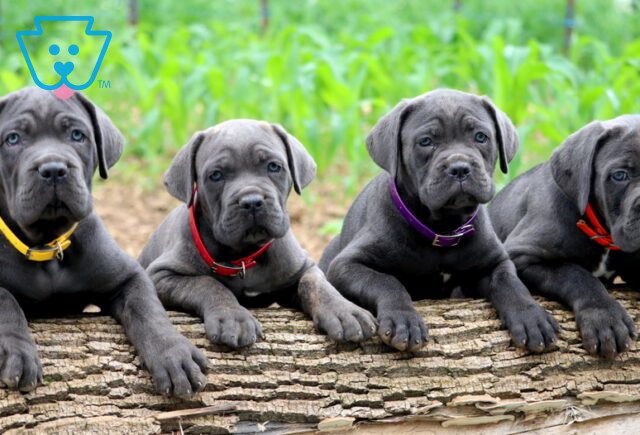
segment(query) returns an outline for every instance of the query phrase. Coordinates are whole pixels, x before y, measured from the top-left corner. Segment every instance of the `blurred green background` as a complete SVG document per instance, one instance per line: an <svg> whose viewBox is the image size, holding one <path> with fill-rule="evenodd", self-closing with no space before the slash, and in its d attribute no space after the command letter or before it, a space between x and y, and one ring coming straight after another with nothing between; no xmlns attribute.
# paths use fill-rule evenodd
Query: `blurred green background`
<svg viewBox="0 0 640 435"><path fill-rule="evenodd" d="M387 0L267 0L181 0L111 0L91 2L51 0L32 0L28 3L0 0L0 95L32 83L16 42L15 31L33 28L34 14L95 15L95 28L113 31L113 39L97 79L110 80L110 89L99 89L97 82L85 92L106 110L129 139L125 158L119 166L121 172L154 185L176 151L194 132L223 120L240 117L259 118L281 123L305 144L317 160L321 177L343 185L346 192L357 192L365 179L377 170L366 153L364 138L377 119L403 97L410 97L438 87L451 87L490 96L512 119L519 129L522 145L508 178L547 158L563 138L591 120L640 111L640 2L636 0L576 0L570 48L565 40L567 0L512 1L446 0L435 1ZM261 5L268 5L269 22L264 24ZM499 174L499 185L509 180Z"/></svg>

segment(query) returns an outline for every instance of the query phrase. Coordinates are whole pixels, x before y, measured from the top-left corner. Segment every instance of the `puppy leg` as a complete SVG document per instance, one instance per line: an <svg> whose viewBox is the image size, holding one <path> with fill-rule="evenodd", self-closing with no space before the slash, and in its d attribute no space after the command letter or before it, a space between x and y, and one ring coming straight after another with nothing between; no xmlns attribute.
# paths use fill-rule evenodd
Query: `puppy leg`
<svg viewBox="0 0 640 435"><path fill-rule="evenodd" d="M109 307L112 314L124 327L125 332L139 354L141 361L151 374L157 391L167 396L188 397L203 388L206 383L206 378L203 374L209 367L207 359L194 345L177 331L170 322L157 296L152 283L141 268L129 278Z"/></svg>
<svg viewBox="0 0 640 435"><path fill-rule="evenodd" d="M490 274L480 280L478 286L481 295L490 301L496 310L503 324L510 332L514 345L524 348L534 352L541 352L549 348L556 340L559 327L553 316L541 307L532 297L529 291L517 276L514 264L509 260L504 260L495 267Z"/></svg>
<svg viewBox="0 0 640 435"><path fill-rule="evenodd" d="M32 391L38 383L42 383L42 369L35 344L29 332L27 321L23 312L13 295L7 290L0 287L0 381L7 387L24 391Z"/></svg>
<svg viewBox="0 0 640 435"><path fill-rule="evenodd" d="M421 316L415 309L409 294L400 281L391 275L381 273L365 265L357 256L357 250L350 247L341 252L330 264L327 274L328 279L343 295L376 312L378 324L378 334L384 343L399 350L417 350L426 344L428 337L427 328Z"/></svg>
<svg viewBox="0 0 640 435"><path fill-rule="evenodd" d="M173 262L161 260L151 264L148 270L163 304L168 307L174 307L197 314L204 322L206 335L211 342L237 348L251 345L260 339L264 338L260 322L245 308L241 306L233 293L218 281L211 277L194 275L182 275L169 265Z"/></svg>
<svg viewBox="0 0 640 435"><path fill-rule="evenodd" d="M312 317L315 327L320 331L326 333L332 340L360 342L368 339L376 333L376 325L374 317L366 310L359 307L343 297L327 280L319 267L315 266L306 271L300 280L298 288L298 295L303 311Z"/></svg>
<svg viewBox="0 0 640 435"><path fill-rule="evenodd" d="M585 269L575 264L555 264L540 262L534 262L522 268L520 275L525 283L534 291L546 296L559 300L569 306L574 311L585 349L592 354L598 354L607 358L613 358L618 354L627 350L632 342L637 336L635 324L623 307L608 293L600 281Z"/></svg>

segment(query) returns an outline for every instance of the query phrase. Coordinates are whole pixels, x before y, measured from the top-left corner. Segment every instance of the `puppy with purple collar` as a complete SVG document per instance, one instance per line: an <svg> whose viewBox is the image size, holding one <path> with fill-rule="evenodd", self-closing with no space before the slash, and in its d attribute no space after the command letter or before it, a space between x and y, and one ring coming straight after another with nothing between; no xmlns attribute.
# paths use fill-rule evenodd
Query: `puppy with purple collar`
<svg viewBox="0 0 640 435"><path fill-rule="evenodd" d="M401 102L377 123L367 138L367 148L374 161L385 170L365 187L348 211L341 234L328 245L319 264L329 280L342 294L374 312L379 323L378 334L385 343L399 350L417 350L427 342L428 334L425 323L412 304L412 299L436 297L457 286L466 294L480 295L490 300L516 345L537 352L547 349L555 340L558 327L555 321L533 298L517 276L515 267L493 229L484 206L493 196L495 191L492 175L497 160L504 173L518 146L517 134L510 120L486 98L453 90L438 90Z"/></svg>

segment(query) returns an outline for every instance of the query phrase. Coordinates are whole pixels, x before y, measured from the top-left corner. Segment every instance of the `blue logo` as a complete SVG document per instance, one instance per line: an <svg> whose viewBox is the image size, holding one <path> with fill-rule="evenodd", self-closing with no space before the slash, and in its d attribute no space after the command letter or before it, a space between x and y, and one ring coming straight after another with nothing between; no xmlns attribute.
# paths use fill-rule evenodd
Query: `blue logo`
<svg viewBox="0 0 640 435"><path fill-rule="evenodd" d="M64 99L69 98L74 92L88 88L95 80L105 55L112 36L111 31L101 30L92 30L95 18L91 16L36 16L34 20L36 30L24 30L16 32L16 37L22 53L33 80L38 87L47 90L53 90L57 97ZM44 35L42 24L55 22L86 23L83 36L93 37L101 48L97 49L90 47L87 48L93 52L87 54L90 60L90 74L87 79L88 70L74 75L78 81L78 76L84 76L79 79L81 83L74 83L70 77L74 71L78 72L78 60L80 52L79 41L66 41L69 43L59 44L53 43L48 46L49 61L45 67L35 68L33 58L26 47L32 48L29 42ZM53 81L44 79L54 73L55 77ZM65 57L70 60L63 61Z"/></svg>

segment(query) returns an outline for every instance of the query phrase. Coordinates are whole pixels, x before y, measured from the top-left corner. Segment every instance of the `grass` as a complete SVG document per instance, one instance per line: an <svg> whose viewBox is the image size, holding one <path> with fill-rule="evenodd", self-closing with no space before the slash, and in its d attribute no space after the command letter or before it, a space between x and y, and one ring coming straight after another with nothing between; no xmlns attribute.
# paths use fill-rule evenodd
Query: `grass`
<svg viewBox="0 0 640 435"><path fill-rule="evenodd" d="M364 137L375 121L401 98L413 96L438 87L452 87L490 96L516 123L523 145L511 167L510 178L546 158L565 137L589 121L640 111L640 25L640 12L619 1L578 1L577 22L571 55L562 56L564 1L515 2L508 0L486 2L463 0L460 11L454 11L452 1L401 1L371 0L319 1L270 1L271 23L265 34L260 31L258 0L231 2L140 0L140 25L133 27L126 25L127 1L119 0L106 1L90 5L54 0L33 0L28 8L17 7L14 2L0 0L2 43L0 47L0 95L32 83L14 38L15 30L33 28L33 14L94 14L97 28L112 30L114 37L98 78L111 80L112 89L100 89L94 84L86 93L109 113L128 139L126 159L120 166L137 178L156 180L175 152L196 131L226 119L241 117L259 118L281 123L304 143L316 158L321 175L337 177L346 189L357 191L363 178L376 170L365 151ZM46 48L38 47L37 54L46 61ZM500 175L500 184L509 180Z"/></svg>

